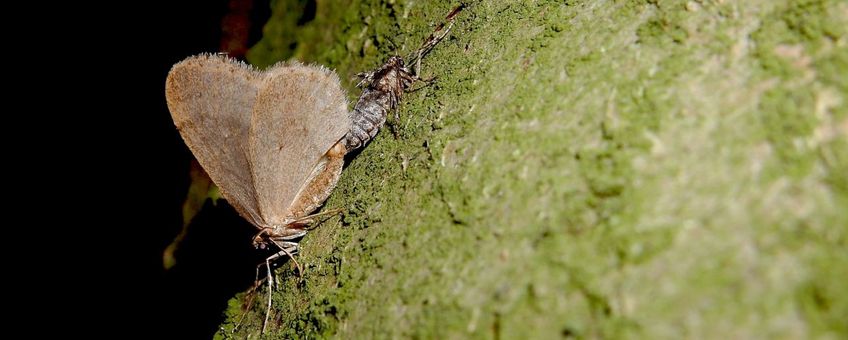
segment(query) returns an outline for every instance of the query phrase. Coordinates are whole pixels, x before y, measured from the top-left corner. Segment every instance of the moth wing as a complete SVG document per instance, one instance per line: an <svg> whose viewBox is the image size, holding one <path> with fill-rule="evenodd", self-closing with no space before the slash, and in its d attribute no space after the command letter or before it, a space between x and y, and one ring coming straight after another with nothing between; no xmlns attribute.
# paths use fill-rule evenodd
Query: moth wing
<svg viewBox="0 0 848 340"><path fill-rule="evenodd" d="M250 129L251 113L262 78L261 74L247 65L224 56L204 54L187 58L173 66L166 79L166 100L176 127L195 157L219 188L224 198L246 219L258 227L262 224L258 211L258 205L250 169L248 139Z"/></svg>
<svg viewBox="0 0 848 340"><path fill-rule="evenodd" d="M294 64L280 64L268 70L254 107L250 133L250 156L260 212L263 219L273 225L281 225L286 218L293 217L291 211L294 199L301 190L324 154L347 133L351 125L347 110L346 96L335 73L323 67Z"/></svg>

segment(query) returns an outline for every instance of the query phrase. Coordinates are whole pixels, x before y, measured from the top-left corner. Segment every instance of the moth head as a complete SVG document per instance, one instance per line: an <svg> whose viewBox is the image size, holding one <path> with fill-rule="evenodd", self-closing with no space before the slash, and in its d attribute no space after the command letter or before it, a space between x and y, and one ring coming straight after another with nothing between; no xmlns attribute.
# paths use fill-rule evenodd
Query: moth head
<svg viewBox="0 0 848 340"><path fill-rule="evenodd" d="M387 65L391 65L392 67L403 68L404 68L404 59L399 56L391 56L386 63Z"/></svg>
<svg viewBox="0 0 848 340"><path fill-rule="evenodd" d="M255 249L259 249L263 250L267 248L267 243L269 242L265 239L265 235L261 233L261 234L256 235L253 240L253 245Z"/></svg>

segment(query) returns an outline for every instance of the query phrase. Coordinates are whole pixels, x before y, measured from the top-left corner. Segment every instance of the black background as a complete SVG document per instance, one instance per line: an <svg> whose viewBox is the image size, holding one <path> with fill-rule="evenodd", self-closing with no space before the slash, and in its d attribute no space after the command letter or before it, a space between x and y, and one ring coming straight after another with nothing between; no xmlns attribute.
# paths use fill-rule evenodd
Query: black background
<svg viewBox="0 0 848 340"><path fill-rule="evenodd" d="M177 265L170 270L163 269L162 252L182 228L181 206L188 189L191 154L180 138L167 109L164 94L165 77L172 65L190 55L220 51L221 20L228 10L228 1L183 1L141 2L122 8L93 7L87 15L70 18L84 29L68 35L68 42L84 55L98 72L81 71L82 76L97 72L99 86L81 88L81 97L87 101L84 119L91 119L85 131L77 134L95 160L85 160L84 182L96 182L103 191L76 193L70 200L77 200L78 223L87 224L88 239L73 246L84 256L72 264L96 272L65 276L85 284L86 294L80 292L71 311L85 309L89 300L103 301L95 310L70 316L85 319L83 330L95 329L107 334L136 336L210 338L222 321L228 300L237 293L247 291L254 282L256 266L267 255L252 248L251 239L256 230L223 201L213 208L209 201L193 222L188 236L176 253ZM250 46L261 38L261 30L270 15L269 1L256 1L252 4Z"/></svg>

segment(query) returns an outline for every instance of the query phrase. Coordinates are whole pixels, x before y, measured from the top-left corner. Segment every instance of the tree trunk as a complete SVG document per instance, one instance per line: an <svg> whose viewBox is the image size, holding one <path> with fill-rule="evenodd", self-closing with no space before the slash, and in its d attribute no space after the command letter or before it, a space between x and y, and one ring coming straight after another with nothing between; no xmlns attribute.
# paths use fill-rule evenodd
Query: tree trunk
<svg viewBox="0 0 848 340"><path fill-rule="evenodd" d="M345 217L328 220L304 238L298 260L305 270L302 279L288 262L275 272L281 284L274 291L268 333L277 337L402 338L620 338L720 338L848 336L848 169L848 2L835 0L552 1L474 0L457 17L453 31L422 63L422 77L437 77L434 83L404 96L395 119L349 163L324 209L344 207ZM388 57L412 52L458 2L383 0L315 1L312 9L302 1L278 0L264 37L247 55L260 68L286 57L336 68L353 102L359 94L353 75L377 67ZM233 298L219 336L242 338L259 334L265 314L267 287L253 295L245 293Z"/></svg>

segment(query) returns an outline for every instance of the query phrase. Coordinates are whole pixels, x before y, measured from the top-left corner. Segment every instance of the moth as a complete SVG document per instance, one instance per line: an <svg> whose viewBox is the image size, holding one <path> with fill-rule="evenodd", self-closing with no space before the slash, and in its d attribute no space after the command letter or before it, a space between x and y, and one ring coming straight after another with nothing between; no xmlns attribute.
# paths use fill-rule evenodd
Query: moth
<svg viewBox="0 0 848 340"><path fill-rule="evenodd" d="M345 138L345 146L349 151L363 146L375 136L385 123L389 112L395 111L395 121L399 120L396 108L404 92L408 91L416 81L421 80L419 76L422 59L442 40L448 35L454 23L454 17L463 9L464 5L456 6L424 41L420 47L405 59L399 56L392 56L381 66L371 71L358 74L361 79L357 86L364 89L350 115L353 125ZM416 65L412 71L406 66L407 62Z"/></svg>
<svg viewBox="0 0 848 340"><path fill-rule="evenodd" d="M297 243L290 241L306 235L305 228L314 216L308 215L323 203L332 191L340 175L346 150L340 142L351 128L345 94L335 73L323 67L291 63L278 64L265 71L260 71L223 55L201 54L186 59L174 65L166 80L166 100L176 127L194 155L227 200L240 215L260 230L253 242L259 249L274 245L285 255L298 251Z"/></svg>
<svg viewBox="0 0 848 340"><path fill-rule="evenodd" d="M307 215L324 203L340 177L345 151L343 139L352 126L344 92L335 73L323 67L289 63L278 64L265 71L260 71L223 55L204 54L188 58L174 65L166 80L166 100L176 127L198 161L227 200L241 216L260 230L252 241L257 248L275 247L280 251L265 260L271 288L270 261L285 255L290 257L300 270L300 266L292 256L300 248L295 240L307 234L306 228L317 215Z"/></svg>

